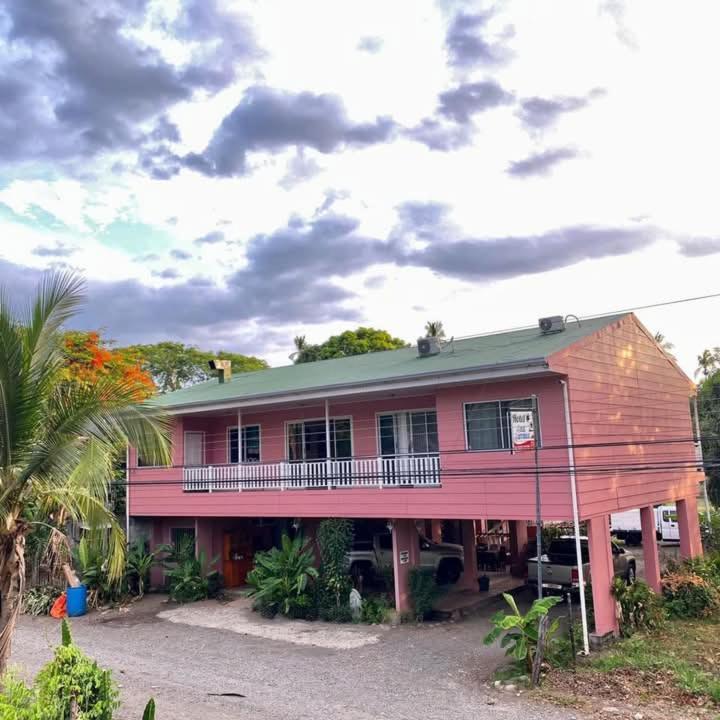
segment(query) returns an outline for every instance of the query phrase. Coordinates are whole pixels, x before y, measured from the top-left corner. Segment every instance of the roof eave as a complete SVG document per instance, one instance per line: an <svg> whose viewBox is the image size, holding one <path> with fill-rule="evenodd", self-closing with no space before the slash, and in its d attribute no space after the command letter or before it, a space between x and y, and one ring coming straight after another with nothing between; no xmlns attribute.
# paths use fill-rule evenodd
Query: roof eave
<svg viewBox="0 0 720 720"><path fill-rule="evenodd" d="M456 382L511 379L526 374L533 369L548 370L549 366L545 356L507 363L492 364L445 371L434 371L406 376L396 376L380 380L340 383L294 391L269 392L210 401L206 400L178 404L159 408L170 414L180 414L190 411L208 411L227 408L234 408L315 399L339 397L356 393L360 391L369 392L392 389L403 389L428 386L441 382L449 383Z"/></svg>

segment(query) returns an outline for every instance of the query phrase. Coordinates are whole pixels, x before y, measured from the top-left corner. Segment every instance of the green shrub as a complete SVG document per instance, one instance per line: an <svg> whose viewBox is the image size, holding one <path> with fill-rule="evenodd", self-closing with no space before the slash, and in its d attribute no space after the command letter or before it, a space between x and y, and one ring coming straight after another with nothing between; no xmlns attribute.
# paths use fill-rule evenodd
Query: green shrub
<svg viewBox="0 0 720 720"><path fill-rule="evenodd" d="M172 600L181 603L193 602L205 599L211 596L211 589L216 587L218 580L217 570L206 573L204 569L207 563L204 551L195 552L195 544L193 538L185 538L177 546L167 545L158 546L155 554L165 554L162 562L165 572L169 595ZM215 557L209 564L214 565L217 559Z"/></svg>
<svg viewBox="0 0 720 720"><path fill-rule="evenodd" d="M427 568L413 567L409 573L409 591L416 620L420 621L428 617L432 611L433 605L442 592L436 581L436 574L433 568Z"/></svg>
<svg viewBox="0 0 720 720"><path fill-rule="evenodd" d="M622 578L615 578L612 587L613 594L620 607L620 632L623 637L629 637L639 630L645 630L650 631L658 629L665 623L666 617L662 596L658 595L644 582L639 580L629 586Z"/></svg>
<svg viewBox="0 0 720 720"><path fill-rule="evenodd" d="M720 553L720 510L716 508L711 511L709 521L706 513L702 513L700 517L703 542L706 552L711 553Z"/></svg>
<svg viewBox="0 0 720 720"><path fill-rule="evenodd" d="M320 583L323 590L322 605L329 602L339 607L347 604L352 585L352 581L349 570L349 554L352 548L353 534L353 523L349 520L338 518L322 520L318 528L317 535L317 541L320 553Z"/></svg>
<svg viewBox="0 0 720 720"><path fill-rule="evenodd" d="M389 608L387 600L384 596L377 596L364 598L361 607L361 622L369 624L380 624L384 622L387 612Z"/></svg>
<svg viewBox="0 0 720 720"><path fill-rule="evenodd" d="M300 534L292 541L287 534L283 534L280 549L276 548L255 554L255 566L247 576L247 583L252 587L246 594L254 600L254 607L265 613L280 613L297 617L305 609L309 611L314 602L312 582L319 575L314 565L315 559L312 551Z"/></svg>
<svg viewBox="0 0 720 720"><path fill-rule="evenodd" d="M146 551L146 545L144 540L138 540L129 547L126 559L126 564L125 577L128 589L132 593L141 598L149 584L150 574L151 569L155 562L155 553Z"/></svg>
<svg viewBox="0 0 720 720"><path fill-rule="evenodd" d="M106 532L100 530L84 534L74 551L74 562L79 571L80 580L87 588L87 603L89 607L96 607L114 602L120 597L120 582L109 580L107 561L109 554Z"/></svg>
<svg viewBox="0 0 720 720"><path fill-rule="evenodd" d="M4 675L0 692L0 720L112 720L114 712L119 706L117 684L113 681L110 671L101 668L72 643L69 624L63 619L61 644L55 649L54 658L38 672L33 688L29 687L10 674ZM142 720L155 720L155 703L151 698L145 709Z"/></svg>
<svg viewBox="0 0 720 720"><path fill-rule="evenodd" d="M687 569L683 569L669 573L662 578L662 587L665 600L665 606L669 615L676 618L700 618L709 617L720 609L720 592L712 583L699 575Z"/></svg>
<svg viewBox="0 0 720 720"><path fill-rule="evenodd" d="M507 613L499 611L492 616L491 621L495 627L484 639L484 645L491 645L503 636L501 642L501 647L506 648L506 655L524 664L527 671L532 672L534 658L538 648L539 623L542 617L546 615L552 607L561 601L561 597L551 596L535 600L529 611L524 615L520 612L514 599L511 595L504 593L503 597L513 612ZM559 626L559 620L555 619L549 626L546 635L546 643L550 643Z"/></svg>
<svg viewBox="0 0 720 720"><path fill-rule="evenodd" d="M56 587L47 585L49 586L39 586L31 588L24 592L22 610L25 614L37 616L42 615L48 615L55 601L60 595L62 591Z"/></svg>

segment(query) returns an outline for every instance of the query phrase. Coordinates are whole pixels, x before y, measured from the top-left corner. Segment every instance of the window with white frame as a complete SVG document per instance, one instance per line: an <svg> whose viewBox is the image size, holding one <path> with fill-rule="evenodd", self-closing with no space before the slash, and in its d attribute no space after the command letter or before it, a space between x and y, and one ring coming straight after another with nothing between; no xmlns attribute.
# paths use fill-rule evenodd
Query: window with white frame
<svg viewBox="0 0 720 720"><path fill-rule="evenodd" d="M380 452L383 456L438 453L437 415L435 410L418 410L378 414L377 420Z"/></svg>
<svg viewBox="0 0 720 720"><path fill-rule="evenodd" d="M471 403L465 403L465 419L467 446L468 450L497 450L510 449L512 444L509 415L511 410L533 410L534 402L532 398L504 401L498 401ZM539 444L540 432L539 426L536 431Z"/></svg>
<svg viewBox="0 0 720 720"><path fill-rule="evenodd" d="M245 463L260 462L260 425L248 425L242 427L242 445L239 449L238 442L238 431L237 427L228 427L228 462L234 464L241 462Z"/></svg>
<svg viewBox="0 0 720 720"><path fill-rule="evenodd" d="M331 418L329 422L330 438L330 453L327 452L327 437L325 419L290 422L287 426L287 456L290 462L297 462L319 460L329 458L348 458L352 456L351 418Z"/></svg>

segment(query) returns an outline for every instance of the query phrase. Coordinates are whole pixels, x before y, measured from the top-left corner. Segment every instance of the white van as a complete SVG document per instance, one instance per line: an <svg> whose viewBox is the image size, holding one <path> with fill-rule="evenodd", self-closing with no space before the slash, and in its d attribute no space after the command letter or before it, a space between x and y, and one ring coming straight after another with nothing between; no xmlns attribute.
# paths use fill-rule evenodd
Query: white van
<svg viewBox="0 0 720 720"><path fill-rule="evenodd" d="M611 532L617 539L624 540L627 545L640 545L642 541L641 518L640 509L611 514ZM659 506L655 508L655 515L656 535L658 540L668 542L679 542L679 530L676 506L672 504Z"/></svg>

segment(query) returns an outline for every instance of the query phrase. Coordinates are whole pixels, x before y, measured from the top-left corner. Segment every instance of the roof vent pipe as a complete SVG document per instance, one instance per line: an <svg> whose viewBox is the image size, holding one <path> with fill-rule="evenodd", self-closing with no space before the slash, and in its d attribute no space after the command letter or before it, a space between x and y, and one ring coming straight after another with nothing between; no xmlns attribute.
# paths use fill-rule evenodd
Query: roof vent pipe
<svg viewBox="0 0 720 720"><path fill-rule="evenodd" d="M208 362L208 364L211 370L216 371L219 383L223 384L226 382L230 382L232 374L231 365L231 360L213 359Z"/></svg>

